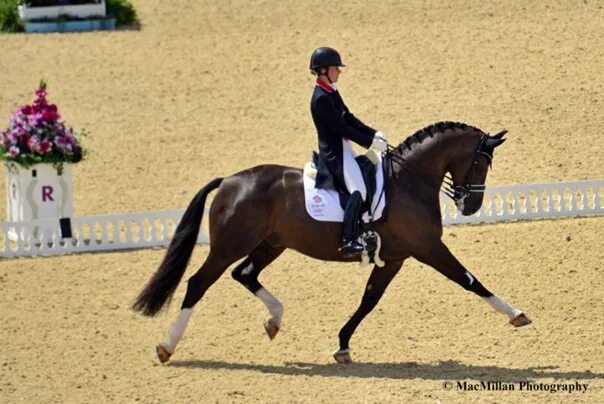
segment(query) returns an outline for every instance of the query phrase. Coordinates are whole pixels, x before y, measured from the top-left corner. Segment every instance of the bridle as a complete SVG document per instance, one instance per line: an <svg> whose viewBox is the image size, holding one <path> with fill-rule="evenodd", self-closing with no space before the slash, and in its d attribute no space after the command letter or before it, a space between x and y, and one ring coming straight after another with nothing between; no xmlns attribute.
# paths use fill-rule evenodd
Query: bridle
<svg viewBox="0 0 604 404"><path fill-rule="evenodd" d="M489 138L489 134L483 134L480 139L473 157L473 162L468 169L460 185L455 185L451 176L446 176L441 186L441 192L453 200L459 210L463 212L465 200L473 193L484 193L486 188L485 184L471 184L468 179L474 166L478 164L478 159L481 155L487 158L489 165L489 169L492 165L493 155L493 149L486 147L487 141ZM400 148L389 145L385 155L402 167L410 162L397 153L393 153L396 149L400 154ZM503 131L496 136L502 136L508 131ZM417 167L420 171L425 173L427 170Z"/></svg>
<svg viewBox="0 0 604 404"><path fill-rule="evenodd" d="M490 168L492 165L493 155L491 149L490 151L485 147L486 141L489 137L487 134L483 134L480 139L474 155L473 162L468 169L460 185L455 185L451 177L445 177L441 190L446 195L452 199L459 210L463 212L465 201L472 193L484 193L486 188L486 184L473 184L469 182L468 178L474 166L478 165L478 159L481 155L486 157Z"/></svg>

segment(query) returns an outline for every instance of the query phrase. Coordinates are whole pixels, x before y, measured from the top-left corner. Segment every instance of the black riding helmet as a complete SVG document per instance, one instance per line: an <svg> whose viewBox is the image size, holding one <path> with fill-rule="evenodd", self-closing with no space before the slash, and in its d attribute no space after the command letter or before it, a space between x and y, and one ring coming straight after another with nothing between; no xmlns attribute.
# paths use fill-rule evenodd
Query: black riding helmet
<svg viewBox="0 0 604 404"><path fill-rule="evenodd" d="M346 67L342 62L340 54L334 49L329 47L320 47L315 50L311 56L309 68L310 70L318 75L320 74L320 68L323 67L333 66Z"/></svg>

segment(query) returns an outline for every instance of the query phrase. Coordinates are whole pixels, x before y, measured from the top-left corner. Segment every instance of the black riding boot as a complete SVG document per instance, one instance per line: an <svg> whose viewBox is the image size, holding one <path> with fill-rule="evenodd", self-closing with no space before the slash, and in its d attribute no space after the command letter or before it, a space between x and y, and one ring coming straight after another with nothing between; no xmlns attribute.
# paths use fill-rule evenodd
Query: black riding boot
<svg viewBox="0 0 604 404"><path fill-rule="evenodd" d="M343 253L344 257L349 257L358 255L363 252L363 246L358 242L359 232L359 218L363 201L362 197L359 191L355 191L350 197L347 203L344 214L343 233L343 244L340 250Z"/></svg>

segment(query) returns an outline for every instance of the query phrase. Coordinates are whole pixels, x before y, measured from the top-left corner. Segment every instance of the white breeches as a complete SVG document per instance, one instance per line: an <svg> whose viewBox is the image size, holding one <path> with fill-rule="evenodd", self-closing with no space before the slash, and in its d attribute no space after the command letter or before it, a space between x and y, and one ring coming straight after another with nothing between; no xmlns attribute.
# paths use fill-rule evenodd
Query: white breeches
<svg viewBox="0 0 604 404"><path fill-rule="evenodd" d="M360 168L355 159L356 154L352 148L350 141L342 138L343 154L343 161L344 167L343 167L345 183L348 190L351 194L356 191L360 192L363 200L365 201L367 192Z"/></svg>

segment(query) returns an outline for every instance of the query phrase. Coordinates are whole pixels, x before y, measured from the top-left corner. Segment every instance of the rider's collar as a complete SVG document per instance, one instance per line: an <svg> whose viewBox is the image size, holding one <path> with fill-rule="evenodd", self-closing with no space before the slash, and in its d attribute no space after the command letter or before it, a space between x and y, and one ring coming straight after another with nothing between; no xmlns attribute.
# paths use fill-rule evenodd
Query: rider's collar
<svg viewBox="0 0 604 404"><path fill-rule="evenodd" d="M328 84L323 81L319 79L316 80L316 85L322 88L329 93L331 93L335 91L337 91L337 87L332 83L333 84Z"/></svg>

